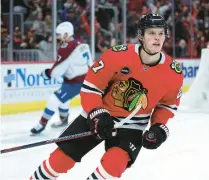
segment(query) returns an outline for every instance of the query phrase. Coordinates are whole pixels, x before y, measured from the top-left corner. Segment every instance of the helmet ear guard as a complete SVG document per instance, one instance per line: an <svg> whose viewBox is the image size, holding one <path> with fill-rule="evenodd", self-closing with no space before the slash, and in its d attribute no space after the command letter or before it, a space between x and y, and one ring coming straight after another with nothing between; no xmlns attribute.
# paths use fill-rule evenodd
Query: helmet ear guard
<svg viewBox="0 0 209 180"><path fill-rule="evenodd" d="M143 15L139 21L137 25L137 31L140 38L144 35L144 33L145 29L150 28L164 28L165 30L165 35L168 39L169 38L169 34L168 25L166 21L165 20L162 15L156 14L145 14L147 15Z"/></svg>

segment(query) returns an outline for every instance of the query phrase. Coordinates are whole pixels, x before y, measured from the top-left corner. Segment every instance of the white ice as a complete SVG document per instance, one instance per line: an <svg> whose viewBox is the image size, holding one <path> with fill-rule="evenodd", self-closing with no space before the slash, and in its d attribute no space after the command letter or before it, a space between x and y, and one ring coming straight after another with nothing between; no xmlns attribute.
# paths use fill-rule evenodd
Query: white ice
<svg viewBox="0 0 209 180"><path fill-rule="evenodd" d="M167 141L157 150L146 150L143 147L134 165L124 173L121 179L124 180L209 180L209 114L203 113L177 113L176 117L169 121L168 125L171 134ZM30 113L2 116L1 119L1 129L0 134L1 140L0 149L12 147L55 138L59 135L62 129L52 129L49 125L41 136L29 136L29 131L32 127L39 119L42 113L43 112L35 112ZM0 180L28 180L30 176L43 160L47 158L52 151L56 148L56 145L50 144L3 154L0 155ZM104 151L103 144L101 144L84 157L82 163L77 164L74 169L65 174L61 175L57 180L85 180L95 169L98 165ZM77 116L80 110L79 108L72 109L70 119L72 119ZM58 118L56 114L51 121L52 122Z"/></svg>

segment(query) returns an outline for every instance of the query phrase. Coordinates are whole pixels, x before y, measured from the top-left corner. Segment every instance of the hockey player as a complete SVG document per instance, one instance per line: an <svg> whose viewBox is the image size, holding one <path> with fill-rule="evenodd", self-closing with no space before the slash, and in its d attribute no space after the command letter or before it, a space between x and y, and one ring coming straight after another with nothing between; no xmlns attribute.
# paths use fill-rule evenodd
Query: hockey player
<svg viewBox="0 0 209 180"><path fill-rule="evenodd" d="M68 127L59 137L62 137L91 130L94 135L68 141L57 143L58 148L52 152L49 158L43 162L30 178L33 179L45 179L43 178L55 179L61 173L65 173L74 166L76 162L80 162L83 156L104 140L105 142L105 153L101 159L101 163L91 175L86 179L112 179L121 177L123 172L134 163L142 146L148 149L156 149L168 138L169 130L166 124L170 118L172 118L179 104L181 93L180 89L183 82L183 74L180 66L165 53L161 51L164 41L169 34L167 24L163 17L157 14L147 14L142 17L138 24L138 32L140 44L119 45L112 48L105 52L93 65L88 72L81 90L81 99L83 111ZM132 118L128 120L116 129L113 127L122 121L128 116L138 107L142 107ZM143 132L147 126L149 121L152 123L148 131Z"/></svg>
<svg viewBox="0 0 209 180"><path fill-rule="evenodd" d="M57 26L56 31L57 36L57 40L61 42L60 48L58 49L58 53L57 60L54 64L53 67L42 72L41 76L45 79L49 79L53 77L59 79L64 76L64 79L60 89L59 89L52 94L48 101L48 103L44 110L43 114L39 122L31 130L31 134L38 134L44 130L48 122L54 114L57 109L59 109L60 121L54 123L51 127L57 127L67 125L69 113L69 101L77 95L79 94L80 90L89 66L93 64L89 46L88 44L81 43L73 38L74 32L73 25L69 22L63 22Z"/></svg>

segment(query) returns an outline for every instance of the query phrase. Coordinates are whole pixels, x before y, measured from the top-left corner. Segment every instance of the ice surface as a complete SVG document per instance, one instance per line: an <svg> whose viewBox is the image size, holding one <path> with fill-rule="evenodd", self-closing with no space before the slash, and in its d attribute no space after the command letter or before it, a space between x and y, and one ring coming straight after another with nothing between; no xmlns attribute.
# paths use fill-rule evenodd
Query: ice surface
<svg viewBox="0 0 209 180"><path fill-rule="evenodd" d="M171 134L167 141L157 150L150 150L142 149L134 165L124 173L121 179L124 180L200 180L209 180L209 170L208 166L209 158L209 114L203 113L187 113L177 113L176 117L169 121L168 125ZM1 129L0 133L1 141L0 148L2 149L55 138L59 135L62 129L52 129L48 126L44 133L38 136L30 136L29 131L35 123L36 124L43 112L32 112L34 113L29 113L5 116L1 117ZM0 180L27 180L35 169L39 166L42 161L48 157L50 153L57 147L53 144L7 153L0 155ZM85 180L95 169L98 165L104 151L103 144L101 144L84 157L82 163L77 164L74 169L65 174L61 175L57 180ZM79 114L80 108L72 108L70 119L72 119ZM51 123L59 117L56 114L51 121Z"/></svg>

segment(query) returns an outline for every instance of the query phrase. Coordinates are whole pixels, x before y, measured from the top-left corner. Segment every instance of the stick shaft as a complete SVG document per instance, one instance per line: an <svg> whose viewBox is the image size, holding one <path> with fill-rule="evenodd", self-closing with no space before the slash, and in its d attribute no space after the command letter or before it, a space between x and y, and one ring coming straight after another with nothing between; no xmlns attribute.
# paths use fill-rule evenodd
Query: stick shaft
<svg viewBox="0 0 209 180"><path fill-rule="evenodd" d="M19 150L26 149L39 146L53 143L61 142L79 138L89 136L93 134L89 131L87 132L85 132L72 135L67 136L54 139L43 141L38 142L24 145L20 146L18 146L14 147L1 150L0 153L2 154L10 152Z"/></svg>
<svg viewBox="0 0 209 180"><path fill-rule="evenodd" d="M67 136L54 139L43 141L38 142L24 145L20 146L13 147L1 150L0 151L1 155L2 154L10 152L19 150L26 149L43 145L54 143L66 141L74 139L78 139L79 138L88 136L92 135L92 132L90 131L86 132L85 132L72 135ZM141 104L139 104L127 117L120 122L115 124L114 128L117 128L121 126L134 116L141 108Z"/></svg>

